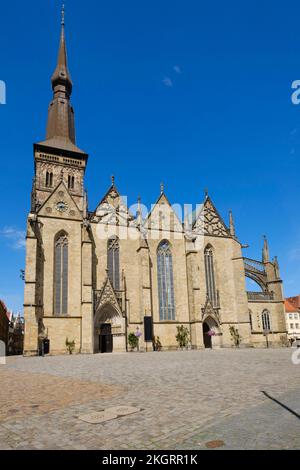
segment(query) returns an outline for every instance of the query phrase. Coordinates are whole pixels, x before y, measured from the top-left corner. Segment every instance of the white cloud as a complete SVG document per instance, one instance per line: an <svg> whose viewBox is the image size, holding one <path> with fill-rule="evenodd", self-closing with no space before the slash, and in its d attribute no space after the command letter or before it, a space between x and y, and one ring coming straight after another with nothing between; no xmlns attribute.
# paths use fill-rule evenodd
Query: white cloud
<svg viewBox="0 0 300 470"><path fill-rule="evenodd" d="M23 231L16 229L12 227L6 227L0 231L0 235L4 238L8 240L9 240L11 248L16 249L23 249L25 246L25 231Z"/></svg>
<svg viewBox="0 0 300 470"><path fill-rule="evenodd" d="M172 81L169 77L165 77L162 81L163 84L167 87L171 87L173 86L173 82Z"/></svg>
<svg viewBox="0 0 300 470"><path fill-rule="evenodd" d="M172 67L174 68L173 69L177 74L181 74L182 72L180 66L176 65Z"/></svg>

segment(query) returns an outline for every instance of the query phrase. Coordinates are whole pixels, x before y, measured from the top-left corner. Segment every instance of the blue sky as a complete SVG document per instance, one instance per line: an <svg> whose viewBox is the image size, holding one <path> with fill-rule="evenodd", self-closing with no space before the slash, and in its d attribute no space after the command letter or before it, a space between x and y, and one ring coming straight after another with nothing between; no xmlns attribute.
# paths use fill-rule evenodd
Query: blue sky
<svg viewBox="0 0 300 470"><path fill-rule="evenodd" d="M144 204L149 205L156 200L162 179L168 197L172 203L200 203L206 188L226 221L229 208L233 210L238 237L250 246L244 253L247 257L260 258L263 234L267 234L272 256L278 255L286 295L300 294L300 226L299 211L300 107L291 103L291 82L300 78L300 2L245 1L155 0L147 1L125 0L100 1L96 0L66 0L66 29L68 46L69 66L74 84L72 101L75 108L78 145L90 154L86 182L91 210L108 189L111 174L115 174L117 187L133 204L140 193ZM13 310L22 310L23 285L18 272L25 264L24 235L26 216L29 209L33 164L32 143L44 139L48 104L51 98L50 78L55 66L59 36L60 0L1 2L1 58L0 79L5 81L7 88L7 105L0 105L1 166L2 170L0 240L0 296Z"/></svg>

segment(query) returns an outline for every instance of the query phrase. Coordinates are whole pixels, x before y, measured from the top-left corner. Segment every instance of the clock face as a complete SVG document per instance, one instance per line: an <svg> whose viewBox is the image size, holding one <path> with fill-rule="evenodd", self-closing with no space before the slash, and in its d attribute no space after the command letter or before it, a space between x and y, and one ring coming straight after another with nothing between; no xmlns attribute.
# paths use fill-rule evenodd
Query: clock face
<svg viewBox="0 0 300 470"><path fill-rule="evenodd" d="M68 207L68 206L65 202L61 201L56 204L56 210L60 212L64 212L67 211Z"/></svg>

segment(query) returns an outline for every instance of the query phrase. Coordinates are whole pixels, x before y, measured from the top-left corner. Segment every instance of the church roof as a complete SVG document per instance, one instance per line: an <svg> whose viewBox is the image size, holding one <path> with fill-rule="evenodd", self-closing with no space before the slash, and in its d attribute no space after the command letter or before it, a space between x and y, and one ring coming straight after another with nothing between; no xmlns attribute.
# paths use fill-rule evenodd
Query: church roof
<svg viewBox="0 0 300 470"><path fill-rule="evenodd" d="M285 299L284 304L285 302L285 309L286 313L293 313L298 311L299 307L298 307L293 303L289 300L291 299Z"/></svg>
<svg viewBox="0 0 300 470"><path fill-rule="evenodd" d="M290 297L284 300L295 309L292 311L297 311L295 310L300 309L300 295L292 297Z"/></svg>
<svg viewBox="0 0 300 470"><path fill-rule="evenodd" d="M46 147L58 149L76 153L79 153L86 156L86 152L85 152L78 147L67 138L56 136L57 137L50 138L44 141L38 143L38 145Z"/></svg>

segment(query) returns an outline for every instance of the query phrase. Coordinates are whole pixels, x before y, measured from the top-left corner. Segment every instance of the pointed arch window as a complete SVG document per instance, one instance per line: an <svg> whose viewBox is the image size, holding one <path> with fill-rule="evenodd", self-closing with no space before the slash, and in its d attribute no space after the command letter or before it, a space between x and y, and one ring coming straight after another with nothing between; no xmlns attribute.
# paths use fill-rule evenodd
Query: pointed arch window
<svg viewBox="0 0 300 470"><path fill-rule="evenodd" d="M75 180L74 176L69 175L68 178L68 189L74 189L75 184Z"/></svg>
<svg viewBox="0 0 300 470"><path fill-rule="evenodd" d="M268 310L264 310L262 313L262 324L263 330L270 331L271 329L271 327L270 314Z"/></svg>
<svg viewBox="0 0 300 470"><path fill-rule="evenodd" d="M107 255L108 261L108 275L111 282L115 290L120 290L120 252L119 241L118 237L111 237L108 241L108 251Z"/></svg>
<svg viewBox="0 0 300 470"><path fill-rule="evenodd" d="M252 332L253 330L253 325L252 312L253 311L249 310L249 318L250 328Z"/></svg>
<svg viewBox="0 0 300 470"><path fill-rule="evenodd" d="M46 173L46 181L45 183L46 187L53 187L53 173L48 171Z"/></svg>
<svg viewBox="0 0 300 470"><path fill-rule="evenodd" d="M212 303L213 305L217 305L218 302L217 295L215 279L214 264L214 257L213 250L211 246L208 246L205 250L204 254L205 264L205 270L206 282L207 294L209 299Z"/></svg>
<svg viewBox="0 0 300 470"><path fill-rule="evenodd" d="M173 270L173 265L171 247L169 241L164 241L159 244L157 255L157 262L158 282L159 304L159 317L161 321L166 320L175 320L175 310L174 293Z"/></svg>
<svg viewBox="0 0 300 470"><path fill-rule="evenodd" d="M55 315L66 315L68 312L68 238L65 233L61 233L55 240L55 249L54 258L55 262L54 277L54 311Z"/></svg>

